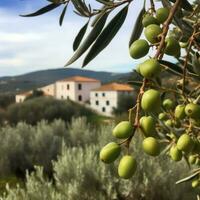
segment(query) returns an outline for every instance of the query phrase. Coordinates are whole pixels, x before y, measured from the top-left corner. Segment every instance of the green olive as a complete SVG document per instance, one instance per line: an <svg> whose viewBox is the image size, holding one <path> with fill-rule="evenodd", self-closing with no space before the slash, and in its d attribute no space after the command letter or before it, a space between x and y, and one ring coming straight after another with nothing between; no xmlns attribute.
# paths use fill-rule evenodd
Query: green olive
<svg viewBox="0 0 200 200"><path fill-rule="evenodd" d="M172 159L172 160L176 161L180 161L182 158L182 152L178 149L176 145L173 145L170 149L170 155Z"/></svg>
<svg viewBox="0 0 200 200"><path fill-rule="evenodd" d="M105 146L104 146L100 152L100 159L104 162L109 164L110 163L114 162L118 157L121 151L121 147L116 143L114 142L110 142L112 143L109 143Z"/></svg>
<svg viewBox="0 0 200 200"><path fill-rule="evenodd" d="M197 179L196 179L192 181L192 187L195 188L199 186L200 185L200 181Z"/></svg>
<svg viewBox="0 0 200 200"><path fill-rule="evenodd" d="M159 25L154 24L150 24L152 25L147 26L144 31L144 34L146 38L150 43L155 44L153 43L158 43L160 41L159 36L162 32L162 30Z"/></svg>
<svg viewBox="0 0 200 200"><path fill-rule="evenodd" d="M137 59L138 59L145 56L149 51L149 45L147 41L143 39L139 39L141 40L137 40L134 42L133 43L130 47L129 51L132 58Z"/></svg>
<svg viewBox="0 0 200 200"><path fill-rule="evenodd" d="M177 143L177 148L182 151L186 152L190 152L192 149L194 145L193 141L189 135L188 134L184 134L180 136Z"/></svg>
<svg viewBox="0 0 200 200"><path fill-rule="evenodd" d="M140 64L140 74L144 77L148 79L151 79L155 77L159 74L161 70L161 66L159 62L155 59L149 59L144 62Z"/></svg>
<svg viewBox="0 0 200 200"><path fill-rule="evenodd" d="M188 159L188 161L190 164L194 164L196 160L196 156L194 155L190 155Z"/></svg>
<svg viewBox="0 0 200 200"><path fill-rule="evenodd" d="M156 133L155 127L156 123L154 119L150 116L143 116L142 118L141 116L140 122L140 126L145 136L148 137L154 135L155 131Z"/></svg>
<svg viewBox="0 0 200 200"><path fill-rule="evenodd" d="M173 101L170 99L166 99L163 101L163 105L162 103L163 107L167 110L170 110L174 109L174 105L175 106Z"/></svg>
<svg viewBox="0 0 200 200"><path fill-rule="evenodd" d="M164 23L168 17L169 15L169 9L167 8L159 8L156 12L156 18L160 23Z"/></svg>
<svg viewBox="0 0 200 200"><path fill-rule="evenodd" d="M158 111L159 109L160 111L161 103L160 93L156 90L152 89L145 91L142 97L141 104L142 109L146 112L153 112L153 113Z"/></svg>
<svg viewBox="0 0 200 200"><path fill-rule="evenodd" d="M160 152L160 146L157 140L153 137L148 137L144 139L142 144L144 152L149 155L154 156L158 156Z"/></svg>
<svg viewBox="0 0 200 200"><path fill-rule="evenodd" d="M126 155L125 157L124 155L120 161L118 168L118 173L121 178L127 179L131 178L134 174L136 170L137 166L137 164L135 158L129 155Z"/></svg>
<svg viewBox="0 0 200 200"><path fill-rule="evenodd" d="M192 118L195 119L199 119L200 117L200 105L194 103L190 103L188 104L187 104L185 108L185 112L187 116Z"/></svg>
<svg viewBox="0 0 200 200"><path fill-rule="evenodd" d="M152 24L156 24L159 25L159 23L157 19L151 15L147 14L146 14L143 19L142 22L143 26L146 27Z"/></svg>
<svg viewBox="0 0 200 200"><path fill-rule="evenodd" d="M186 115L185 112L185 106L183 105L178 105L177 107L176 105L174 116L175 114L175 118L180 120L184 119Z"/></svg>
<svg viewBox="0 0 200 200"><path fill-rule="evenodd" d="M125 139L129 137L133 134L133 128L132 124L128 121L123 121L119 123L113 130L113 136L115 136L117 138L121 139Z"/></svg>
<svg viewBox="0 0 200 200"><path fill-rule="evenodd" d="M168 37L166 40L165 52L167 55L176 56L174 57L179 57L180 50L180 46L178 41L172 37Z"/></svg>

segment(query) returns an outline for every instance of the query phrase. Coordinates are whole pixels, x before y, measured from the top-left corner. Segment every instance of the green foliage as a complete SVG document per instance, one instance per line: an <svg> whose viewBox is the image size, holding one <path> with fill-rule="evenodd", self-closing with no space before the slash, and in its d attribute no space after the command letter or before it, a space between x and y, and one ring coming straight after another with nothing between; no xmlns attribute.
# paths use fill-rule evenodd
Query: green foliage
<svg viewBox="0 0 200 200"><path fill-rule="evenodd" d="M122 94L124 95L121 95L119 96L117 108L114 108L113 110L113 114L116 115L120 115L126 112L127 114L127 111L135 105L136 101L136 94L130 95Z"/></svg>
<svg viewBox="0 0 200 200"><path fill-rule="evenodd" d="M61 200L67 199L72 200L76 199L91 200L123 199L136 200L142 199L147 200L152 200L156 199L163 200L167 200L171 199L176 200L182 199L183 200L193 199L194 197L190 188L187 184L178 185L174 185L175 179L180 177L187 171L186 164L182 161L175 165L167 156L154 158L147 157L141 150L141 139L139 136L130 144L134 152L134 156L139 160L136 173L129 181L120 180L117 174L115 165L106 165L99 161L99 150L101 146L105 145L104 141L108 141L112 138L110 130L114 127L110 125L103 126L96 130L91 131L90 125L86 123L86 119L78 119L73 121L69 127L69 131L71 134L67 134L62 121L56 121L51 126L56 136L64 134L67 145L59 143L62 150L58 158L58 160L53 162L53 180L47 178L41 167L36 167L36 171L29 174L28 172L26 178L27 179L25 187L13 188L11 189L7 186L7 192L1 200L21 200L32 199L39 200L43 199L54 200ZM43 134L44 134L43 143L46 143L47 133L52 132L52 129L50 132L50 126L41 123L36 129L41 131L37 138ZM82 145L77 146L73 146L74 139L71 135L72 133L78 130L79 134L79 139L83 142ZM45 148L39 149L42 150L34 154L44 159L48 155L45 155ZM88 138L89 133L92 139L85 145L84 143ZM41 140L38 140L37 148L42 145ZM48 150L53 148L45 146ZM117 161L119 162L120 157Z"/></svg>
<svg viewBox="0 0 200 200"><path fill-rule="evenodd" d="M15 102L15 96L12 94L1 94L0 97L0 108L5 109L11 104Z"/></svg>
<svg viewBox="0 0 200 200"><path fill-rule="evenodd" d="M40 97L44 95L44 92L40 90L33 90L32 94L25 98L27 99L24 100L29 100L35 98Z"/></svg>
<svg viewBox="0 0 200 200"><path fill-rule="evenodd" d="M34 125L43 119L48 121L49 122L53 121L55 119L61 119L65 121L70 121L72 117L84 116L91 117L96 115L94 112L87 108L81 105L74 102L68 100L66 101L55 100L55 99L48 97L41 97L37 98L34 98L19 104L14 104L8 107L7 112L7 119L10 124L16 124L21 121Z"/></svg>

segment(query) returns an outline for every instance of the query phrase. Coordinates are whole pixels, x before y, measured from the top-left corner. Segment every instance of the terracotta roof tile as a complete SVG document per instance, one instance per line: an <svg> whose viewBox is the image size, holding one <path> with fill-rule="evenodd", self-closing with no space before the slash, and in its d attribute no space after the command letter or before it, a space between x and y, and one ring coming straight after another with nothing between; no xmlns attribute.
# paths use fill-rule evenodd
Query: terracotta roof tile
<svg viewBox="0 0 200 200"><path fill-rule="evenodd" d="M65 79L57 81L60 82L66 82L70 81L75 82L100 82L100 80L95 79L86 77L78 76L74 76L72 77L67 78Z"/></svg>
<svg viewBox="0 0 200 200"><path fill-rule="evenodd" d="M112 83L108 84L106 84L101 86L101 87L98 88L93 90L94 91L133 91L133 89L130 85L126 84Z"/></svg>

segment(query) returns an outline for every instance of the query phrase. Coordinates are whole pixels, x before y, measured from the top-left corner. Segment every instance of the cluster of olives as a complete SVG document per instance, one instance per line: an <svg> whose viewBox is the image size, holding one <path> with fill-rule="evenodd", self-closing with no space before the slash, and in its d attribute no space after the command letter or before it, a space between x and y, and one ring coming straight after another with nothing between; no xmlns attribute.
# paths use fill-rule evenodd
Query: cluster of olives
<svg viewBox="0 0 200 200"><path fill-rule="evenodd" d="M142 91L139 105L142 109L142 111L139 115L139 122L136 124L131 121L122 121L113 129L113 134L117 139L124 140L118 143L112 142L103 147L100 153L100 159L106 163L112 163L118 158L122 150L122 146L129 147L130 142L136 130L143 135L143 140L141 145L143 150L147 155L154 156L158 156L163 149L166 149L166 144L169 148L167 153L173 161L181 161L183 156L188 160L188 163L192 164L200 165L200 142L196 136L192 133L191 126L200 127L200 105L191 99L184 101L180 104L176 104L176 101L169 98L162 99L160 91L156 89L149 88L145 86ZM149 51L150 46L154 46L157 48L160 42L164 25L162 26L168 18L170 10L166 8L160 8L154 13L146 13L143 18L144 34L147 40L141 39L135 41L130 47L130 54L132 58L137 59L144 57ZM162 72L162 67L156 55L154 58L150 58L138 65L137 72L148 81L152 81ZM128 154L122 157L118 166L118 172L119 176L126 179L131 178L136 170L137 164L135 157ZM183 44L178 42L174 37L170 36L165 38L165 44L162 51L168 55L179 57L180 55L180 50L183 46ZM200 178L195 178L192 183L192 187L196 187L200 185Z"/></svg>
<svg viewBox="0 0 200 200"><path fill-rule="evenodd" d="M162 33L162 28L159 26L165 22L169 15L169 9L167 8L159 8L156 12L154 17L152 13L146 13L143 18L142 23L144 27L145 28L144 33L145 36L148 41L141 39L137 40L131 45L130 50L130 54L132 58L137 59L138 59L145 56L149 51L150 46L148 42L149 42L152 44L150 45L155 45L155 46L159 44L161 38L160 36ZM179 57L180 55L180 45L176 38L170 36L166 38L165 43L165 48L164 50L165 54L172 56ZM155 65L155 72L158 73L160 69L160 68ZM145 69L148 64L148 62L146 62L142 68ZM144 74L143 69L141 72L142 76ZM151 78L149 76L145 78ZM183 46L183 43L180 44Z"/></svg>

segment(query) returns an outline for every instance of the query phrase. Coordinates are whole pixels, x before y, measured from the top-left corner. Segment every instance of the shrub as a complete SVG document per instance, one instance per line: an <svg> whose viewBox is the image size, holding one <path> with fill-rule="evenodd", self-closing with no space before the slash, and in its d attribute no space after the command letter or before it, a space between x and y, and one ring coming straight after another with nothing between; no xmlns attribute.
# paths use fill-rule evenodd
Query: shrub
<svg viewBox="0 0 200 200"><path fill-rule="evenodd" d="M27 171L26 179L27 179L25 187L20 187L13 189L7 188L7 194L2 195L2 200L25 200L30 199L39 200L43 199L54 200L60 200L65 199L72 200L76 199L89 200L107 200L122 199L137 200L141 199L146 200L153 200L157 199L162 200L184 200L193 199L195 195L187 184L175 185L173 183L187 171L186 164L182 161L175 165L167 156L154 158L150 158L142 153L140 142L141 138L137 136L136 140L132 141L131 147L138 161L138 169L134 177L128 181L119 179L116 172L116 166L112 165L106 165L99 161L99 148L112 138L110 130L114 127L111 125L103 126L96 130L91 128L85 119L75 119L68 126L68 132L65 127L62 121L55 121L51 126L43 122L39 124L35 130L37 130L37 136L33 137L34 154L42 165L45 165L45 156L49 159L55 158L52 152L57 153L50 150L54 148L53 142L47 142L52 140L52 134L56 137L65 137L66 145L60 141L60 142L54 146L59 146L62 151L57 160L53 161L53 179L47 178L46 173L41 167L35 167L36 171L29 173ZM30 131L26 135L32 135ZM27 124L26 127L33 127ZM53 156L47 156L48 153ZM119 162L117 160L115 164Z"/></svg>
<svg viewBox="0 0 200 200"><path fill-rule="evenodd" d="M72 116L73 117L84 116L90 117L93 115L97 115L89 109L81 105L74 102L68 100L66 101L55 100L55 99L48 97L40 97L32 99L31 99L19 104L14 104L8 107L7 114L8 122L11 124L16 124L21 121L23 121L29 124L35 125L36 124L43 119L47 120L49 122L53 121L55 119L61 119L67 121L71 121Z"/></svg>

